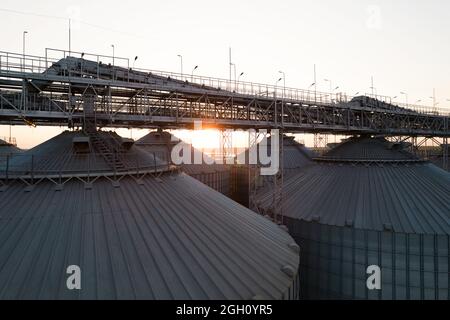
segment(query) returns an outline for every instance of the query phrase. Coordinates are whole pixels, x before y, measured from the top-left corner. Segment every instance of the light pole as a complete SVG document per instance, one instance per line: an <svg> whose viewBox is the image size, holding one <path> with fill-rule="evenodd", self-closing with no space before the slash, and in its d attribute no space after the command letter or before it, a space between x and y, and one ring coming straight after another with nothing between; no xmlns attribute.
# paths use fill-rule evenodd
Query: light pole
<svg viewBox="0 0 450 320"><path fill-rule="evenodd" d="M406 101L406 105L408 108L408 94L405 92L400 92L400 94L405 95Z"/></svg>
<svg viewBox="0 0 450 320"><path fill-rule="evenodd" d="M235 89L236 91L236 79L237 81L236 76L236 65L233 63L230 64L230 65L234 70L234 77ZM231 82L230 83L230 89L231 87ZM230 80L231 81L231 77Z"/></svg>
<svg viewBox="0 0 450 320"><path fill-rule="evenodd" d="M308 100L310 96L310 89L317 84L314 82L308 87L307 92L308 90Z"/></svg>
<svg viewBox="0 0 450 320"><path fill-rule="evenodd" d="M433 112L436 113L437 113L437 105L439 105L439 102L436 102L434 99L433 106Z"/></svg>
<svg viewBox="0 0 450 320"><path fill-rule="evenodd" d="M236 85L236 89L234 90L237 90L237 84L238 84L241 77L242 76L244 75L244 72L241 72L238 77Z"/></svg>
<svg viewBox="0 0 450 320"><path fill-rule="evenodd" d="M314 64L314 99L316 103L317 100L317 86L316 71L316 64Z"/></svg>
<svg viewBox="0 0 450 320"><path fill-rule="evenodd" d="M134 70L136 60L138 59L138 56L135 56L133 63L133 68Z"/></svg>
<svg viewBox="0 0 450 320"><path fill-rule="evenodd" d="M180 69L181 79L183 79L183 58L181 54L176 55L180 58Z"/></svg>
<svg viewBox="0 0 450 320"><path fill-rule="evenodd" d="M112 53L112 57L113 67L115 64L115 45L113 44L111 45L113 54Z"/></svg>
<svg viewBox="0 0 450 320"><path fill-rule="evenodd" d="M278 72L283 75L282 80L283 78L283 100L285 96L286 83L285 79L286 81L285 76L285 72L281 71Z"/></svg>
<svg viewBox="0 0 450 320"><path fill-rule="evenodd" d="M284 78L280 77L275 83L274 90L274 98L276 95L276 90L277 92L278 83Z"/></svg>
<svg viewBox="0 0 450 320"><path fill-rule="evenodd" d="M193 69L191 73L191 82L193 82L193 75L195 70L198 69L198 65L196 65Z"/></svg>
<svg viewBox="0 0 450 320"><path fill-rule="evenodd" d="M229 49L229 88L231 92L232 80L232 64L233 66L232 59L232 50L230 46Z"/></svg>
<svg viewBox="0 0 450 320"><path fill-rule="evenodd" d="M332 89L332 81L328 79L324 79L325 82L329 82L329 91L331 95Z"/></svg>
<svg viewBox="0 0 450 320"><path fill-rule="evenodd" d="M374 85L374 80L372 75L371 78L371 85L370 89L372 90L372 97L374 97L374 88L375 90Z"/></svg>
<svg viewBox="0 0 450 320"><path fill-rule="evenodd" d="M435 88L433 88L433 96L429 98L433 100L433 111L436 111L436 107L439 103L440 102L436 102L436 99Z"/></svg>
<svg viewBox="0 0 450 320"><path fill-rule="evenodd" d="M69 57L71 54L71 19L68 20L69 24L69 31L68 36L69 40L68 38L69 44Z"/></svg>
<svg viewBox="0 0 450 320"><path fill-rule="evenodd" d="M28 31L23 31L23 72L25 68L25 60L26 44L25 42L26 38L26 34L28 34Z"/></svg>
<svg viewBox="0 0 450 320"><path fill-rule="evenodd" d="M239 81L239 80L244 74L244 72L241 72L238 78L238 83Z"/></svg>
<svg viewBox="0 0 450 320"><path fill-rule="evenodd" d="M334 91L338 89L339 87L340 86L336 86L333 90L332 81L328 79L324 79L325 82L329 82L329 89L330 99L332 103L333 101L333 95Z"/></svg>
<svg viewBox="0 0 450 320"><path fill-rule="evenodd" d="M332 93L331 93L333 96L334 92L335 91L340 88L338 87L340 86L336 86L336 87L332 89ZM331 99L331 103L332 102L335 100L337 100L337 93L336 95L336 99Z"/></svg>
<svg viewBox="0 0 450 320"><path fill-rule="evenodd" d="M283 93L282 97L281 112L281 123L283 127L284 125L284 102L285 98L286 82L285 72L281 71L278 72L283 75Z"/></svg>

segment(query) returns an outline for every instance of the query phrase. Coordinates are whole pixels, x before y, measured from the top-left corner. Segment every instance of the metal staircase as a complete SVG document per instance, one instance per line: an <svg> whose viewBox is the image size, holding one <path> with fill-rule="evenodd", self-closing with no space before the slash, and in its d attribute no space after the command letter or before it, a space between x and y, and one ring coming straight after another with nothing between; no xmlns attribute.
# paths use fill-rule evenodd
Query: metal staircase
<svg viewBox="0 0 450 320"><path fill-rule="evenodd" d="M108 140L104 135L111 135L108 133L104 133L100 134L96 127L95 122L90 119L85 119L84 131L90 138L93 147L96 153L100 154L110 167L116 171L121 171L126 169L126 166L121 155L125 152L124 151L119 141L111 137Z"/></svg>

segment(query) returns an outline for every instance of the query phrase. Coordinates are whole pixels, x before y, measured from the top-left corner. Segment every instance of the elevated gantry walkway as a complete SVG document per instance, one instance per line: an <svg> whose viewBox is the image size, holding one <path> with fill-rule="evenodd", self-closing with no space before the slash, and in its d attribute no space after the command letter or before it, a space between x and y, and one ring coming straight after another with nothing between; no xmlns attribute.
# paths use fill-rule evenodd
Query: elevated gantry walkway
<svg viewBox="0 0 450 320"><path fill-rule="evenodd" d="M145 128L160 127L173 128L192 127L195 121L201 120L204 126L241 129L252 128L279 128L287 132L298 132L348 134L359 134L364 133L392 135L443 137L450 136L449 123L450 111L420 106L394 104L388 97L374 97L366 96L350 97L342 94L326 93L245 82L232 82L223 79L130 68L128 59L46 49L45 57L31 56L4 52L0 52L0 124L63 125L75 126L83 124L86 116L85 104L94 105L93 114L97 125L103 127L136 127Z"/></svg>

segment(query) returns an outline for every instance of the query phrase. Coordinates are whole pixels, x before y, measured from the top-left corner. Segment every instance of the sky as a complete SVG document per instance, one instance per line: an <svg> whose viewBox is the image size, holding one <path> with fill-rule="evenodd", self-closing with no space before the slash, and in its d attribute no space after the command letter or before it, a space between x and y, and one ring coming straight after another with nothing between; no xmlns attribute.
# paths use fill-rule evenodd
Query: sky
<svg viewBox="0 0 450 320"><path fill-rule="evenodd" d="M328 91L330 84L323 79L331 79L334 87L339 86L338 91L352 95L357 92L370 94L371 80L373 76L375 90L380 95L397 96L400 103L407 98L399 92L407 92L409 103L432 105L433 87L440 107L450 108L450 42L450 2L445 0L353 0L322 0L234 1L173 0L157 1L106 1L2 0L0 4L0 51L23 52L22 34L26 29L26 54L45 55L45 48L68 49L68 18L72 21L71 39L72 50L110 55L114 43L115 55L132 59L137 55L136 67L177 72L181 69L178 54L183 56L184 72L188 73L198 64L196 74L224 78L229 78L229 46L238 73L245 72L241 80L273 84L280 77L279 70L286 73L286 86L306 88L314 81L314 64L316 65L318 90ZM42 128L12 127L12 135L17 137L19 145L28 148L64 130L64 128ZM124 129L121 134L137 137L144 135L146 131ZM9 127L0 126L0 136L9 136Z"/></svg>

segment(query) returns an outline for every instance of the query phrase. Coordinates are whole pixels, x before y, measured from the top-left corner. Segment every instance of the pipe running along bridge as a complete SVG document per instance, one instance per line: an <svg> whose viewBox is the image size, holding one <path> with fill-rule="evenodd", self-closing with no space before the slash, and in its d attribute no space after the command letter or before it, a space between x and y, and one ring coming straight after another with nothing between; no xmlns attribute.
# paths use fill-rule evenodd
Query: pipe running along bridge
<svg viewBox="0 0 450 320"><path fill-rule="evenodd" d="M87 117L94 118L98 127L175 128L192 128L196 121L201 121L207 127L243 129L258 128L270 129L279 128L286 132L331 133L336 134L376 134L401 136L448 137L450 133L449 127L450 111L428 107L396 104L389 97L365 95L352 97L339 93L327 93L254 83L242 82L192 75L130 68L129 59L47 49L44 57L0 52L0 124L57 125L81 126Z"/></svg>

